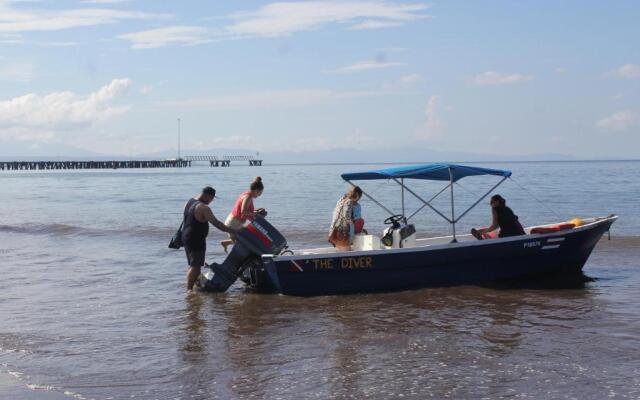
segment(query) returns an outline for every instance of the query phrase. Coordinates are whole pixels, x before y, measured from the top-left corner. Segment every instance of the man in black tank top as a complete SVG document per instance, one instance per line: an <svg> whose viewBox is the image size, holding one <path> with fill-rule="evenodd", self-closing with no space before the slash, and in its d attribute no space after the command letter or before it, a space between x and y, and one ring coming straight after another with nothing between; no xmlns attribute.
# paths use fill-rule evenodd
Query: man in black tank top
<svg viewBox="0 0 640 400"><path fill-rule="evenodd" d="M205 264L206 244L206 240L209 230L209 223L221 231L229 233L237 233L237 231L228 227L214 216L209 206L215 197L215 191L212 187L206 186L198 196L189 200L185 206L184 211L184 220L182 234L182 239L189 267L187 275L187 286L188 290L192 290L196 280L201 272L201 267Z"/></svg>

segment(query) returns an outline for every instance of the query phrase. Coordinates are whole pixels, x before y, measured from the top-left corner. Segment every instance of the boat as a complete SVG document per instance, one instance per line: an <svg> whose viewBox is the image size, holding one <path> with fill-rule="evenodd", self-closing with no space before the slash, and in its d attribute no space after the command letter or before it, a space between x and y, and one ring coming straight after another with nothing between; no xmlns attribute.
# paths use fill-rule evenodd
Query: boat
<svg viewBox="0 0 640 400"><path fill-rule="evenodd" d="M385 180L401 185L402 214L395 214L365 191L365 196L391 214L384 222L389 225L381 237L374 235L356 235L351 251L339 250L333 247L295 250L287 247L285 238L266 220L258 218L246 227L224 264L211 264L211 270L202 276L201 288L211 291L225 291L238 277L254 289L275 291L285 295L304 296L329 295L397 291L427 287L482 284L507 281L518 282L549 276L575 276L580 274L594 247L618 217L613 215L580 219L578 223L565 222L525 228L525 235L479 240L469 234L456 234L456 224L470 211L512 175L510 171L455 164L440 163L416 165L342 174L344 180L355 187L354 181L371 180ZM467 209L456 215L454 192L454 185L460 179L482 175L495 176L500 180ZM451 225L451 236L417 238L415 226L409 222L413 216L428 207ZM442 181L446 184L443 189L427 200L408 185L410 181L422 180ZM450 191L451 209L446 213L437 209L432 203L440 194ZM405 215L405 194L411 194L423 204L410 216Z"/></svg>

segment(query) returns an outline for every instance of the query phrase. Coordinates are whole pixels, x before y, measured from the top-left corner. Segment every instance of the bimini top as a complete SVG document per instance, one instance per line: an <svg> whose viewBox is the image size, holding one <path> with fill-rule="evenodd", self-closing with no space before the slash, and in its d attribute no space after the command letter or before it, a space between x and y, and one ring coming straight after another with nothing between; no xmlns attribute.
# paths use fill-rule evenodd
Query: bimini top
<svg viewBox="0 0 640 400"><path fill-rule="evenodd" d="M506 177L510 177L512 173L510 171L444 163L438 163L434 164L426 164L388 168L365 172L345 173L340 176L345 180L375 180L399 178L433 180L450 181L451 177L454 182L460 179L468 176L485 175L492 175Z"/></svg>

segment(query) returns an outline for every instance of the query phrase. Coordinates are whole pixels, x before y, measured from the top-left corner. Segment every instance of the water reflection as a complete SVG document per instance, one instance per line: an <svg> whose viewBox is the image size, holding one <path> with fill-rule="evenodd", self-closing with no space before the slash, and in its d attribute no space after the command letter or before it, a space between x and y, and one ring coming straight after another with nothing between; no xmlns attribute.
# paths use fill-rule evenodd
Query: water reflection
<svg viewBox="0 0 640 400"><path fill-rule="evenodd" d="M212 398L265 398L298 396L303 391L308 397L331 398L404 395L411 397L432 393L471 394L468 382L440 378L457 374L470 378L480 371L468 368L499 369L498 360L522 358L519 354L535 351L555 351L554 345L539 341L548 332L574 325L587 315L594 315L593 290L583 289L548 289L544 286L519 289L468 287L427 289L385 294L304 298L249 293L239 290L224 294L197 294L186 298L181 356L185 369L182 394L190 398L204 398L203 393Z"/></svg>
<svg viewBox="0 0 640 400"><path fill-rule="evenodd" d="M203 305L208 299L196 293L188 293L185 298L185 305L184 309L180 310L179 320L181 320L180 327L182 334L180 338L181 342L180 349L180 357L181 361L179 369L181 376L178 381L178 387L174 389L180 393L181 398L204 400L209 398L209 384L205 373L208 360L211 355L208 353L207 338L206 334L207 322L203 315Z"/></svg>

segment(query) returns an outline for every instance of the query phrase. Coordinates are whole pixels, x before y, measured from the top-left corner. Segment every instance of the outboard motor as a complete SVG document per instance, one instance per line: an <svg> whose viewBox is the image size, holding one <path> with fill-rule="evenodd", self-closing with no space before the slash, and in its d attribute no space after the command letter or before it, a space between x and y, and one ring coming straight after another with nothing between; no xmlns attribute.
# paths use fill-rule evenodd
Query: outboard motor
<svg viewBox="0 0 640 400"><path fill-rule="evenodd" d="M198 283L201 289L205 291L218 292L224 292L237 280L240 273L245 269L260 263L260 259L263 254L280 254L286 246L286 239L270 224L263 217L257 216L253 222L252 222L236 235L236 240L231 251L222 264L213 263L208 265L213 272L202 274Z"/></svg>

